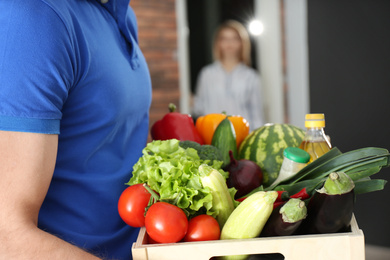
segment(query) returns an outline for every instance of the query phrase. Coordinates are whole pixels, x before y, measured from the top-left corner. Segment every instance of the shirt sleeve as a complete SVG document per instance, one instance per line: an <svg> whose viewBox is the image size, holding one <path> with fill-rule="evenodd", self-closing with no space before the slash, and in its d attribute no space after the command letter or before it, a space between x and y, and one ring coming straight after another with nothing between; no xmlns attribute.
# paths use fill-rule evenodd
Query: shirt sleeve
<svg viewBox="0 0 390 260"><path fill-rule="evenodd" d="M0 1L0 80L1 84L0 99L0 130L34 132L43 133L58 134L60 129L61 110L73 81L73 70L75 66L74 56L70 55L75 47L70 41L69 32L57 13L42 1Z"/></svg>

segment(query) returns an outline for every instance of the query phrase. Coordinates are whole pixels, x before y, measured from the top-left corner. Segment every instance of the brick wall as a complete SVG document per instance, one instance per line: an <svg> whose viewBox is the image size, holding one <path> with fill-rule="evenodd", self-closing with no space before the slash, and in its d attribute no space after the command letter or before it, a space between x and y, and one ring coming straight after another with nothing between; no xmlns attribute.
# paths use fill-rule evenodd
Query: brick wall
<svg viewBox="0 0 390 260"><path fill-rule="evenodd" d="M131 0L130 5L133 9L137 17L139 32L139 44L148 64L151 76L153 92L152 105L150 111L150 126L157 120L162 118L168 111L168 105L170 102L174 103L179 107L179 100L180 96L179 87L179 79L177 57L177 38L176 23L175 0L166 0L162 1L150 0Z"/></svg>

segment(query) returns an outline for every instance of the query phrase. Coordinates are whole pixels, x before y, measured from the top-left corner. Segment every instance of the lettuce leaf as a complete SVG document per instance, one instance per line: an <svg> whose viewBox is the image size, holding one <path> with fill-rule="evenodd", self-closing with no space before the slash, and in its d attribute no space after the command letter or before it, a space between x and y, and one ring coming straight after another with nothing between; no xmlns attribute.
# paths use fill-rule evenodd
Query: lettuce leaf
<svg viewBox="0 0 390 260"><path fill-rule="evenodd" d="M226 180L229 174L221 169L222 162L214 160L213 161L200 159L196 150L192 148L183 148L179 146L179 140L173 139L168 140L156 140L149 143L142 151L143 155L133 167L133 175L127 185L132 185L140 183L145 183L160 195L160 200L169 202L176 205L184 210L191 216L205 213L214 216L218 213L212 209L212 196L210 190L202 186L200 176L198 169L200 165L205 163L217 170L223 175Z"/></svg>

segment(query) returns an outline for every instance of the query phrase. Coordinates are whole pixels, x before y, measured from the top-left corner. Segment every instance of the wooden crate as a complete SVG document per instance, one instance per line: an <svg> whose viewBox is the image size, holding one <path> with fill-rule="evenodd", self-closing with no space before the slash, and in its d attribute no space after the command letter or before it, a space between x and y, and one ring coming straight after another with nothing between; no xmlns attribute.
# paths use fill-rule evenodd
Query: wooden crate
<svg viewBox="0 0 390 260"><path fill-rule="evenodd" d="M264 238L210 241L204 242L185 242L165 244L147 244L147 234L145 228L141 228L137 240L132 247L133 260L176 260L207 260L215 256L223 256L228 255L281 253L285 258L285 260L300 260L305 259L322 260L365 260L364 236L362 230L359 229L354 215L351 221L351 232L315 235L304 235Z"/></svg>

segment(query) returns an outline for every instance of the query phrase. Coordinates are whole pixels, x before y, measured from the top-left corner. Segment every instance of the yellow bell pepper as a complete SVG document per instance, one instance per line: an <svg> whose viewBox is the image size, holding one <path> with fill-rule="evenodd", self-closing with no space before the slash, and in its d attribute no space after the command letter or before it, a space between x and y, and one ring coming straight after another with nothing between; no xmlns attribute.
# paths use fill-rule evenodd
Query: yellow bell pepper
<svg viewBox="0 0 390 260"><path fill-rule="evenodd" d="M195 126L196 128L204 140L205 144L211 144L212 139L215 131L218 126L223 119L225 119L227 115L220 113L213 113L197 118ZM231 121L235 129L237 148L249 133L249 123L246 119L241 116L235 115L231 115L233 116L228 116L229 121Z"/></svg>

